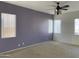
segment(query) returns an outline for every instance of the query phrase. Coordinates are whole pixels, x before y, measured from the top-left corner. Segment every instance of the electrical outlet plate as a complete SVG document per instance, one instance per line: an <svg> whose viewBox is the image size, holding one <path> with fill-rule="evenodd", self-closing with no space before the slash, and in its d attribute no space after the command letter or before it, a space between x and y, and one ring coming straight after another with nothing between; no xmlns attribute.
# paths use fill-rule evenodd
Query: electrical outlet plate
<svg viewBox="0 0 79 59"><path fill-rule="evenodd" d="M22 44L24 45L24 41Z"/></svg>
<svg viewBox="0 0 79 59"><path fill-rule="evenodd" d="M22 45L18 44L19 47Z"/></svg>

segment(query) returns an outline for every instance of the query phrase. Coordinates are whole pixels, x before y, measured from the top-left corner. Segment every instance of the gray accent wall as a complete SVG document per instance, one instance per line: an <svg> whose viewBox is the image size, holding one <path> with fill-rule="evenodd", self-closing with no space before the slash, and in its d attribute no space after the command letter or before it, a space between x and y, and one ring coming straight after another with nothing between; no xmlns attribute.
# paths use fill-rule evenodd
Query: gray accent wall
<svg viewBox="0 0 79 59"><path fill-rule="evenodd" d="M0 38L0 52L2 52L14 49L26 46L34 44L41 42L48 41L51 36L52 38L52 34L49 34L48 31L48 20L53 18L53 15L51 15L44 13L36 11L29 9L14 5L8 4L9 3L0 2L0 13L3 12L5 13L16 14L16 18L17 16L16 21L16 37L14 38L8 38L4 39ZM23 46L23 41L25 43ZM18 46L19 43L20 46ZM1 29L1 25L0 27ZM1 17L0 19L1 20ZM1 21L0 22L1 24Z"/></svg>
<svg viewBox="0 0 79 59"><path fill-rule="evenodd" d="M74 21L76 18L79 18L79 11L75 11L73 12L69 12L61 15L55 16L55 20L58 19L60 19L62 23L61 24L61 33L59 34L54 34L54 40L66 43L72 44L79 45L79 35L75 35L74 32L75 27L74 24L75 24Z"/></svg>

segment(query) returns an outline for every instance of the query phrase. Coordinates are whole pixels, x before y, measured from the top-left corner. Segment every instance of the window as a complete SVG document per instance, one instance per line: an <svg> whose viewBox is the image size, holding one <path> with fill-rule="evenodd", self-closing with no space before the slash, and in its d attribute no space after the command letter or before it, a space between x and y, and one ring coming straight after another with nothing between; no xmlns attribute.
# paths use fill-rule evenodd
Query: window
<svg viewBox="0 0 79 59"><path fill-rule="evenodd" d="M61 33L61 20L54 20L54 33Z"/></svg>
<svg viewBox="0 0 79 59"><path fill-rule="evenodd" d="M5 13L1 13L1 38L5 38L16 37L16 15L12 14Z"/></svg>
<svg viewBox="0 0 79 59"><path fill-rule="evenodd" d="M48 33L57 33L61 33L61 20L54 20L54 24L53 25L53 20L48 20L48 25L49 29L48 27ZM54 31L55 32L53 32L53 31Z"/></svg>
<svg viewBox="0 0 79 59"><path fill-rule="evenodd" d="M48 33L53 33L53 20L48 20Z"/></svg>
<svg viewBox="0 0 79 59"><path fill-rule="evenodd" d="M75 19L74 23L75 22L75 24L74 24L75 26L75 35L79 35L79 19Z"/></svg>

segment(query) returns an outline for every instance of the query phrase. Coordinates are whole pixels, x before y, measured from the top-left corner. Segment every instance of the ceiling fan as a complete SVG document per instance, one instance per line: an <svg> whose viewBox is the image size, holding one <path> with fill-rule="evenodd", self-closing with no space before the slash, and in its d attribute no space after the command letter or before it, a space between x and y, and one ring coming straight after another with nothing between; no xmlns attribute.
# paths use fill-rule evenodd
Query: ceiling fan
<svg viewBox="0 0 79 59"><path fill-rule="evenodd" d="M67 10L69 9L65 9L69 7L69 5L60 6L60 2L56 2L57 5L55 9L55 12L57 15L61 14L62 9L63 10Z"/></svg>

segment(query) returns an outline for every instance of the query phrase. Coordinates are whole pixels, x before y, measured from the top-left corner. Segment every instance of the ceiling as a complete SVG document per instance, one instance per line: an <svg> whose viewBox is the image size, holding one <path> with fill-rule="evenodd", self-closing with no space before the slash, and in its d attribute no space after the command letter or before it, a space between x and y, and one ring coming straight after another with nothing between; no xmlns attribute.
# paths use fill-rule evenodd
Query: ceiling
<svg viewBox="0 0 79 59"><path fill-rule="evenodd" d="M54 14L55 6L56 6L56 2L54 1L6 1L4 2L8 3L20 6L31 9L38 11L43 12L50 14ZM60 3L61 5L60 6L66 5L67 4L71 6L68 8L70 10L64 11L61 12L65 13L74 11L78 11L79 9L79 1L61 1Z"/></svg>

